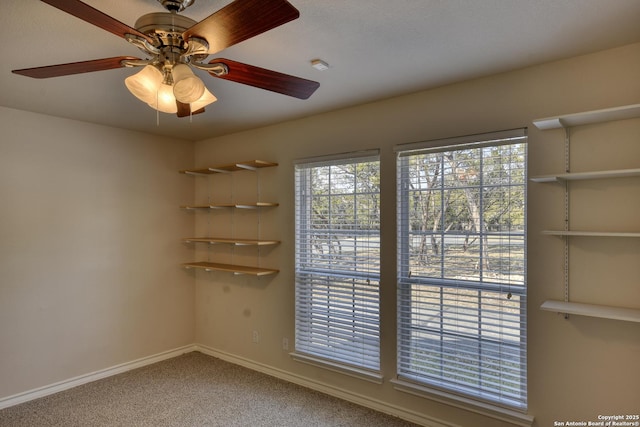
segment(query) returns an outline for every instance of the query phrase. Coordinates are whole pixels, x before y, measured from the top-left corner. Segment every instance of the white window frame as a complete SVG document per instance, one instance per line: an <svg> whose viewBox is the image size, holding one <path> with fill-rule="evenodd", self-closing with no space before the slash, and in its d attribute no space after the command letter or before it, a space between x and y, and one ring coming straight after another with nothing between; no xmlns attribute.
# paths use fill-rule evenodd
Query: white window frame
<svg viewBox="0 0 640 427"><path fill-rule="evenodd" d="M399 145L395 147L397 156L398 268L398 316L397 379L392 381L398 390L431 398L435 400L466 408L475 407L475 411L499 418L529 424L533 419L526 415L527 403L526 316L526 128L507 131ZM407 162L411 157L469 149L477 149L522 142L524 146L523 179L520 185L524 195L522 234L513 238L522 242L522 283L515 283L510 279L498 282L486 277L476 281L450 277L443 255L437 262L443 264L431 270L412 272L410 240L412 233L408 224L410 191ZM486 386L481 379L485 367L466 371L473 359L482 360L482 345L495 349L499 359L507 360L502 351L513 354L519 363L518 379L519 389L505 396L495 386L493 377ZM504 301L516 300L520 310L515 317L512 313L508 319L516 318L515 322L503 324L500 316L513 307L513 302L502 305L501 298L490 297L491 313L487 312L502 328L497 328L488 333L482 316L486 306L478 302L475 311L462 307L463 303L450 302L475 292L479 301L483 292L504 296ZM439 229L439 238L460 239L460 234ZM454 362L448 361L446 354L452 350L464 355ZM439 293L441 300L430 300L425 303L427 292ZM428 313L434 317L428 322L420 323L415 319ZM507 335L515 332L507 327L512 325L518 335L514 338ZM463 346L468 342L473 342L477 349ZM476 236L482 239L484 231L478 229ZM476 330L477 336L473 336L469 330ZM436 364L442 367L439 373ZM470 379L464 379L464 375L469 375ZM444 345L437 346L436 340ZM449 322L459 322L454 326Z"/></svg>
<svg viewBox="0 0 640 427"><path fill-rule="evenodd" d="M353 188L342 188L334 182L327 184L335 194L314 195L311 191L311 180L314 173L322 173L324 178L331 179L340 175L340 166L376 162L378 177L380 172L379 150L369 150L364 152L350 153L295 161L296 235L295 273L296 281L296 334L294 359L378 383L382 382L380 371L380 328L379 295L380 272L379 185L375 194L365 189L365 182L357 182L358 178L354 176ZM354 210L362 197L373 194L378 199L377 214L377 224L374 229L354 227L353 231L345 230L343 226L317 228L320 220L313 208L321 205L321 200L337 202L345 193L352 197ZM338 213L330 209L326 213L328 217L323 219L333 225L333 215L340 215L341 224L358 221L355 215L351 219L348 214ZM337 244L341 249L331 254L329 250L321 249Z"/></svg>

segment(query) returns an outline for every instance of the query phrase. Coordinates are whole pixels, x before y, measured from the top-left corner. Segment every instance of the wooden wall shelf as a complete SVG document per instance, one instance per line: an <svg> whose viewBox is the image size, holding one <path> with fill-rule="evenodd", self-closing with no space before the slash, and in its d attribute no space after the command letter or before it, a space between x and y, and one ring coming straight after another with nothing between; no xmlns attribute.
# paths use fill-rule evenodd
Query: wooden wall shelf
<svg viewBox="0 0 640 427"><path fill-rule="evenodd" d="M183 267L189 269L193 268L198 269L202 269L206 271L214 271L229 272L240 275L264 276L278 273L279 270L245 266L229 264L206 262L192 262L190 263L184 263Z"/></svg>
<svg viewBox="0 0 640 427"><path fill-rule="evenodd" d="M195 237L193 238L185 238L182 240L186 243L192 243L196 242L200 243L219 244L230 244L238 246L261 246L276 245L281 242L277 240L266 240L244 239L229 238L209 237Z"/></svg>
<svg viewBox="0 0 640 427"><path fill-rule="evenodd" d="M227 204L222 204L200 205L181 206L182 209L192 210L205 209L222 209L227 208L250 209L254 209L266 207L276 207L280 205L278 203L264 202L253 202L255 203Z"/></svg>
<svg viewBox="0 0 640 427"><path fill-rule="evenodd" d="M274 167L278 165L277 163L270 162L259 160L252 160L248 161L230 164L219 165L205 168L182 170L178 172L189 175L209 175L219 173L227 173L245 170L255 171L255 170L267 167Z"/></svg>

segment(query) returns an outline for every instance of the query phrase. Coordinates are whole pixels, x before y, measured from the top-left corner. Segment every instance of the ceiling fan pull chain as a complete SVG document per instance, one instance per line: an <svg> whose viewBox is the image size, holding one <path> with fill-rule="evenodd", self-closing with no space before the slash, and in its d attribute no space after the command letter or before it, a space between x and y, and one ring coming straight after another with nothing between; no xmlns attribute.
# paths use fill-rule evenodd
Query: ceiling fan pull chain
<svg viewBox="0 0 640 427"><path fill-rule="evenodd" d="M159 126L159 124L160 110L156 108L156 124L158 128ZM156 91L156 106L160 105L159 104L159 91Z"/></svg>

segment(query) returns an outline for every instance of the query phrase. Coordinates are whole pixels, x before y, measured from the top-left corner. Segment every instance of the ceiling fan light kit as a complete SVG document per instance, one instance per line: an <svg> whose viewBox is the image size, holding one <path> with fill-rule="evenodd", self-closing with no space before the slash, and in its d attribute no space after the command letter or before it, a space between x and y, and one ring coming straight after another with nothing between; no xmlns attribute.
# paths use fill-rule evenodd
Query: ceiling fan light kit
<svg viewBox="0 0 640 427"><path fill-rule="evenodd" d="M46 78L126 67L142 67L142 71L124 79L125 86L136 98L159 111L184 117L203 112L205 107L218 99L206 88L203 81L193 73L192 68L204 70L211 76L306 100L320 86L317 82L225 59L215 59L205 63L208 56L233 45L263 33L299 17L299 12L286 0L236 0L199 22L177 14L193 4L195 0L158 0L168 12L149 13L140 17L132 28L88 5L79 0L41 0L41 1L121 37L145 53L146 59L126 56L15 70L13 73L35 78Z"/></svg>
<svg viewBox="0 0 640 427"><path fill-rule="evenodd" d="M178 64L165 76L155 65L147 65L139 72L125 79L125 85L134 96L151 107L159 111L172 114L177 113L177 103L190 104L190 112L195 112L216 101L216 97L207 90L203 82L195 76L189 67L183 64Z"/></svg>

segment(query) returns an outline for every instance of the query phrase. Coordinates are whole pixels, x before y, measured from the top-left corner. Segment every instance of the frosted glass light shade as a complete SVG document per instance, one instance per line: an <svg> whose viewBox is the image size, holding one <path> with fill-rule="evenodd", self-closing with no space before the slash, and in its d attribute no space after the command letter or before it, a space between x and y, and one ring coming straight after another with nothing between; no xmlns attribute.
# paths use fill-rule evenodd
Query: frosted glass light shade
<svg viewBox="0 0 640 427"><path fill-rule="evenodd" d="M172 71L173 83L174 83L173 92L177 100L183 103L191 103L198 100L202 97L205 89L204 83L196 76L194 74L190 67L184 64L178 64L173 67Z"/></svg>
<svg viewBox="0 0 640 427"><path fill-rule="evenodd" d="M125 84L129 91L140 100L146 103L155 103L156 95L158 89L162 82L163 78L162 72L152 65L147 65L139 72L125 79Z"/></svg>
<svg viewBox="0 0 640 427"><path fill-rule="evenodd" d="M173 94L172 86L164 84L160 84L157 92L157 96L154 95L153 101L148 103L151 107L159 111L172 114L177 113L177 109L176 100Z"/></svg>
<svg viewBox="0 0 640 427"><path fill-rule="evenodd" d="M164 84L164 75L159 69L151 65L147 65L139 72L125 79L125 84L129 91L140 100L146 103L152 108L164 113L174 114L178 111L176 100L182 103L189 104L192 112L196 111L216 101L216 97L208 91L204 84L192 71L186 64L177 64L172 70L173 85Z"/></svg>
<svg viewBox="0 0 640 427"><path fill-rule="evenodd" d="M190 107L192 112L196 111L218 100L205 86L203 95L195 102L191 103Z"/></svg>

